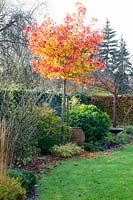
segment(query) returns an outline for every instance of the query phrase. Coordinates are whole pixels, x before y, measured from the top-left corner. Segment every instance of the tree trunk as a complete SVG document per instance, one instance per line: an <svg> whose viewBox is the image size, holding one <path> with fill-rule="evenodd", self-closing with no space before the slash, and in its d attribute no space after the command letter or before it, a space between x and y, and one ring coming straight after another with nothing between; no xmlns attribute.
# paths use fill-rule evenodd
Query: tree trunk
<svg viewBox="0 0 133 200"><path fill-rule="evenodd" d="M113 127L116 127L117 123L116 120L117 122L117 116L116 118L117 114L117 95L115 94L113 94Z"/></svg>
<svg viewBox="0 0 133 200"><path fill-rule="evenodd" d="M62 106L61 119L62 123L61 136L61 144L65 143L64 142L64 126L63 128L64 122L64 116L66 109L66 80L67 79L63 80L63 85L62 98Z"/></svg>
<svg viewBox="0 0 133 200"><path fill-rule="evenodd" d="M66 119L67 117L66 122L67 122L67 126L69 126L69 97L67 95L66 102L66 116L67 114Z"/></svg>

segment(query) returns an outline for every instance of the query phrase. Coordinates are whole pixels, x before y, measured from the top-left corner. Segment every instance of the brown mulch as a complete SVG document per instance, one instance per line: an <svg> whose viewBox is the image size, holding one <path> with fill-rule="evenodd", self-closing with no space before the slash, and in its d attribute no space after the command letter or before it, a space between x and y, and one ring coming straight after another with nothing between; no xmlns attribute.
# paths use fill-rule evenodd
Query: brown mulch
<svg viewBox="0 0 133 200"><path fill-rule="evenodd" d="M66 160L69 158L63 158L55 156L49 155L45 155L47 156L42 156L34 157L28 164L23 167L24 169L34 172L36 174L40 174L42 173L44 169L48 169L49 165L53 164L53 167L57 167L57 165L60 165L62 160ZM97 152L99 153L93 152L85 152L83 153L72 157L78 158L79 157L83 157L88 159L90 158L94 158L96 159L100 157L100 155L111 156L115 155L113 154L115 153L105 152Z"/></svg>
<svg viewBox="0 0 133 200"><path fill-rule="evenodd" d="M43 156L34 157L27 165L23 166L24 169L34 172L36 174L41 174L43 169L49 168L47 167L51 164L52 164L56 166L57 165L57 161L61 160L61 158L49 155L45 156L41 155Z"/></svg>

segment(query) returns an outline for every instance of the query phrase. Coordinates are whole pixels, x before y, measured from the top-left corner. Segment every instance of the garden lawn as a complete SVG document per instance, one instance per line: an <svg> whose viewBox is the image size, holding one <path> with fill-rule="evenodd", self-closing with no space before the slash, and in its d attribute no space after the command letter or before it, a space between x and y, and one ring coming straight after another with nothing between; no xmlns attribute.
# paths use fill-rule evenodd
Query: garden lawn
<svg viewBox="0 0 133 200"><path fill-rule="evenodd" d="M40 196L39 200L101 200L99 199L106 200L133 200L133 145L128 145L123 148L125 149L117 150L113 150L111 155L99 154L97 158L74 158L64 161L59 165L52 170L48 169L48 173L42 175L40 182Z"/></svg>

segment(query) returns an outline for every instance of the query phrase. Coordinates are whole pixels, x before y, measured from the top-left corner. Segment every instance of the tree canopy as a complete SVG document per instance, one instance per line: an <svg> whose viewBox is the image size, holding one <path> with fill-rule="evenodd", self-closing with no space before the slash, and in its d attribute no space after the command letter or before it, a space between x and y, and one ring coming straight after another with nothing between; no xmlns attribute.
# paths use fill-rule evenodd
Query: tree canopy
<svg viewBox="0 0 133 200"><path fill-rule="evenodd" d="M48 15L45 15L43 23L39 26L38 24L34 23L33 28L28 26L26 30L28 33L29 47L32 51L34 56L33 62L34 66L34 71L43 75L43 77L47 77L51 79L56 78L62 78L63 80L70 79L76 81L82 82L84 83L89 81L88 74L90 74L95 70L105 66L103 61L97 56L94 54L99 51L97 46L103 41L103 35L102 30L96 29L94 25L95 23L95 19L88 25L84 24L86 9L81 3L76 3L76 11L72 14L67 14L64 19L64 23L60 24L55 23Z"/></svg>

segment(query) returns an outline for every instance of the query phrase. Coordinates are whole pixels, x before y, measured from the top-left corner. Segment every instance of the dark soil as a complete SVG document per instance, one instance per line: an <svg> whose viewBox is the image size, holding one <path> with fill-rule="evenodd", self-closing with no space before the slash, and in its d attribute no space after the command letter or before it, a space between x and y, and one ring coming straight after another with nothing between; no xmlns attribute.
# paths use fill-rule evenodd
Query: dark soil
<svg viewBox="0 0 133 200"><path fill-rule="evenodd" d="M26 165L22 167L25 169L31 171L36 174L39 175L42 173L44 173L44 170L49 168L49 165L53 164L53 168L58 166L59 165L60 165L62 160L66 160L69 158L63 158L55 156L49 155L45 155L47 156L41 156L35 157ZM88 159L93 157L95 158L99 158L99 155L97 155L97 152L86 152L79 154L75 156L72 157L83 157ZM101 154L108 155L106 156L113 155L107 151L108 152L103 152L105 151L101 152Z"/></svg>
<svg viewBox="0 0 133 200"><path fill-rule="evenodd" d="M26 165L23 167L25 169L31 171L36 174L38 175L42 173L44 169L48 168L48 167L50 164L57 165L57 161L62 160L60 159L62 158L53 156L49 155L46 155L48 156L43 156L35 157Z"/></svg>

